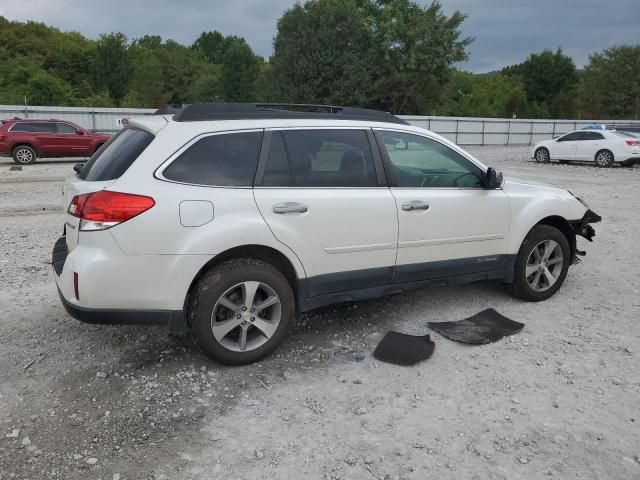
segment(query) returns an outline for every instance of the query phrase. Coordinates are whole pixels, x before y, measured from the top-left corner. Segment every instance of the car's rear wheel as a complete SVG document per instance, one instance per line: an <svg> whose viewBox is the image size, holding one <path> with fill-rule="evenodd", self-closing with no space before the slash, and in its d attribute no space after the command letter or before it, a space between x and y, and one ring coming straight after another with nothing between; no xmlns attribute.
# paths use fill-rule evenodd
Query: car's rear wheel
<svg viewBox="0 0 640 480"><path fill-rule="evenodd" d="M543 147L536 149L534 157L537 163L549 163L550 161L550 154L548 149Z"/></svg>
<svg viewBox="0 0 640 480"><path fill-rule="evenodd" d="M190 299L189 318L194 339L208 357L223 364L238 365L253 363L271 353L282 341L293 323L295 316L295 299L291 286L283 274L270 264L256 259L237 259L225 262L206 273L199 281Z"/></svg>
<svg viewBox="0 0 640 480"><path fill-rule="evenodd" d="M15 162L19 164L24 165L33 164L37 158L37 154L35 150L31 147L27 145L19 145L12 150L12 156Z"/></svg>
<svg viewBox="0 0 640 480"><path fill-rule="evenodd" d="M524 300L534 302L548 299L560 288L566 277L571 260L569 242L563 233L556 228L548 225L537 225L527 235L520 248L516 261L514 282L507 286L510 292L515 296Z"/></svg>
<svg viewBox="0 0 640 480"><path fill-rule="evenodd" d="M608 150L601 150L596 153L595 157L595 161L598 167L604 168L608 168L612 166L614 162L614 157L612 153Z"/></svg>

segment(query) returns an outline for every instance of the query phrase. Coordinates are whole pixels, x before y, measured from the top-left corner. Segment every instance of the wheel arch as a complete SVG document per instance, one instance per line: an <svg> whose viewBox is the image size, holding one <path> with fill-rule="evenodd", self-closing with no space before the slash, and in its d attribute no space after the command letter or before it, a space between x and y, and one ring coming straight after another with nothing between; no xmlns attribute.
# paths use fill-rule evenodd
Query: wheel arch
<svg viewBox="0 0 640 480"><path fill-rule="evenodd" d="M18 141L11 146L11 154L12 156L15 150L15 149L22 146L26 146L32 148L39 157L40 153L38 149L34 144L27 141Z"/></svg>
<svg viewBox="0 0 640 480"><path fill-rule="evenodd" d="M566 237L570 247L570 257L571 259L575 258L576 252L576 235L574 230L568 220L561 216L557 215L553 215L544 218L539 221L527 231L521 242L522 243L532 229L539 225L546 225L554 227L561 231L565 237Z"/></svg>
<svg viewBox="0 0 640 480"><path fill-rule="evenodd" d="M202 276L208 271L226 261L239 258L249 258L263 261L270 264L280 271L285 277L291 286L297 304L298 298L298 281L299 277L297 273L294 265L286 255L272 247L257 244L237 246L224 251L215 256L203 265L192 280L187 291L184 304L184 311L187 312L190 298L195 287ZM186 321L189 322L188 315L186 315Z"/></svg>

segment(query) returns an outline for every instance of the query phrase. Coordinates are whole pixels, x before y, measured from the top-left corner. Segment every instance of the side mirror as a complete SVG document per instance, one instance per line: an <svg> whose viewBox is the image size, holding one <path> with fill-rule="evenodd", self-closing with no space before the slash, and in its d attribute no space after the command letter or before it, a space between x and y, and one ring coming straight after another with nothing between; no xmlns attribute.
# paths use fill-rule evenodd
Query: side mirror
<svg viewBox="0 0 640 480"><path fill-rule="evenodd" d="M493 167L489 167L486 172L484 178L484 185L486 189L497 189L502 185L503 181L503 176L502 172L497 172Z"/></svg>
<svg viewBox="0 0 640 480"><path fill-rule="evenodd" d="M80 129L76 129L75 132L78 135L84 135L85 133L85 131Z"/></svg>

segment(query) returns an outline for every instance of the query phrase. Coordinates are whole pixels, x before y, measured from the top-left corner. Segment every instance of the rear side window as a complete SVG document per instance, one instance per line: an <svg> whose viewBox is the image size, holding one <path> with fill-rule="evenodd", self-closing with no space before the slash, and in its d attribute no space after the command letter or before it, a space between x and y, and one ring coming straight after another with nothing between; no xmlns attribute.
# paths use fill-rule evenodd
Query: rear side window
<svg viewBox="0 0 640 480"><path fill-rule="evenodd" d="M11 132L20 132L43 133L56 133L56 125L53 123L24 122L26 123L17 123L13 125L10 129Z"/></svg>
<svg viewBox="0 0 640 480"><path fill-rule="evenodd" d="M127 128L122 130L115 135L107 142L92 156L79 173L79 177L88 181L103 181L117 179L126 171L154 139L154 135L146 131L133 128Z"/></svg>
<svg viewBox="0 0 640 480"><path fill-rule="evenodd" d="M162 174L167 179L190 184L216 186L252 186L257 166L262 136L262 132L245 132L241 133L221 134L208 136L198 141L185 151L164 170Z"/></svg>
<svg viewBox="0 0 640 480"><path fill-rule="evenodd" d="M280 138L274 133L270 155L265 173L265 185L278 186L289 186L291 177L287 175L284 160L285 150L288 157L294 185L301 187L374 187L378 186L373 157L366 132L362 130L347 130L320 129L316 130L297 130L283 131L284 148L279 146Z"/></svg>

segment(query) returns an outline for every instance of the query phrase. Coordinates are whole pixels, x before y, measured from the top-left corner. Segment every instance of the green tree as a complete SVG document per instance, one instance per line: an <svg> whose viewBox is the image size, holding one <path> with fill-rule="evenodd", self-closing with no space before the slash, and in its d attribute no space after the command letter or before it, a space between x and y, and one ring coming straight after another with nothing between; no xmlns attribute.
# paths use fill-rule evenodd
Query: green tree
<svg viewBox="0 0 640 480"><path fill-rule="evenodd" d="M210 31L208 32L204 32L196 39L191 48L203 57L208 63L217 64L221 64L223 60L223 56L227 45L227 40L219 31Z"/></svg>
<svg viewBox="0 0 640 480"><path fill-rule="evenodd" d="M450 75L451 64L466 59L465 49L472 39L461 39L458 29L466 16L457 11L447 18L437 1L424 8L409 0L311 0L302 5L297 5L286 12L279 21L272 60L275 81L281 95L295 101L349 104L376 107L396 113L421 113L435 105Z"/></svg>
<svg viewBox="0 0 640 480"><path fill-rule="evenodd" d="M518 117L525 115L527 106L525 93L523 84L519 79L499 74L491 75L481 75L460 71L455 71L445 89L441 106L437 109L437 113L442 115L510 118L514 115Z"/></svg>
<svg viewBox="0 0 640 480"><path fill-rule="evenodd" d="M72 98L73 94L71 88L64 82L60 79L46 72L38 73L31 77L27 84L26 89L27 102L32 105L42 105L46 106L53 105L66 104Z"/></svg>
<svg viewBox="0 0 640 480"><path fill-rule="evenodd" d="M425 7L408 0L379 0L373 7L373 16L374 36L379 68L375 86L375 97L380 108L397 113L411 113L428 112L437 104L441 94L450 77L452 64L467 59L466 47L472 42L472 38L461 38L459 29L467 15L455 10L449 18L443 13L440 3L436 1Z"/></svg>
<svg viewBox="0 0 640 480"><path fill-rule="evenodd" d="M532 54L522 63L504 68L501 72L506 75L519 77L524 84L528 102L555 118L562 117L570 117L574 115L575 109L573 102L575 87L577 83L577 75L574 61L559 49L555 52L548 50Z"/></svg>
<svg viewBox="0 0 640 480"><path fill-rule="evenodd" d="M225 101L250 101L255 99L255 83L260 72L258 59L247 44L243 42L233 42L227 48L223 57L222 70L222 88Z"/></svg>
<svg viewBox="0 0 640 480"><path fill-rule="evenodd" d="M579 95L581 110L586 118L617 119L638 119L640 115L640 45L626 45L622 46L616 46L606 49L601 53L596 53L590 56L590 61L583 73L579 89Z"/></svg>
<svg viewBox="0 0 640 480"><path fill-rule="evenodd" d="M273 65L276 94L281 100L290 102L364 105L369 104L376 68L371 17L367 15L359 0L311 0L302 5L296 4L279 19L274 44L274 53L271 59Z"/></svg>
<svg viewBox="0 0 640 480"><path fill-rule="evenodd" d="M110 35L102 34L97 42L96 49L96 55L94 65L94 76L95 86L97 90L107 89L110 93L111 97L119 101L124 97L128 90L128 84L131 72L131 67L130 60L127 53L128 43L126 36L121 33L111 33Z"/></svg>

